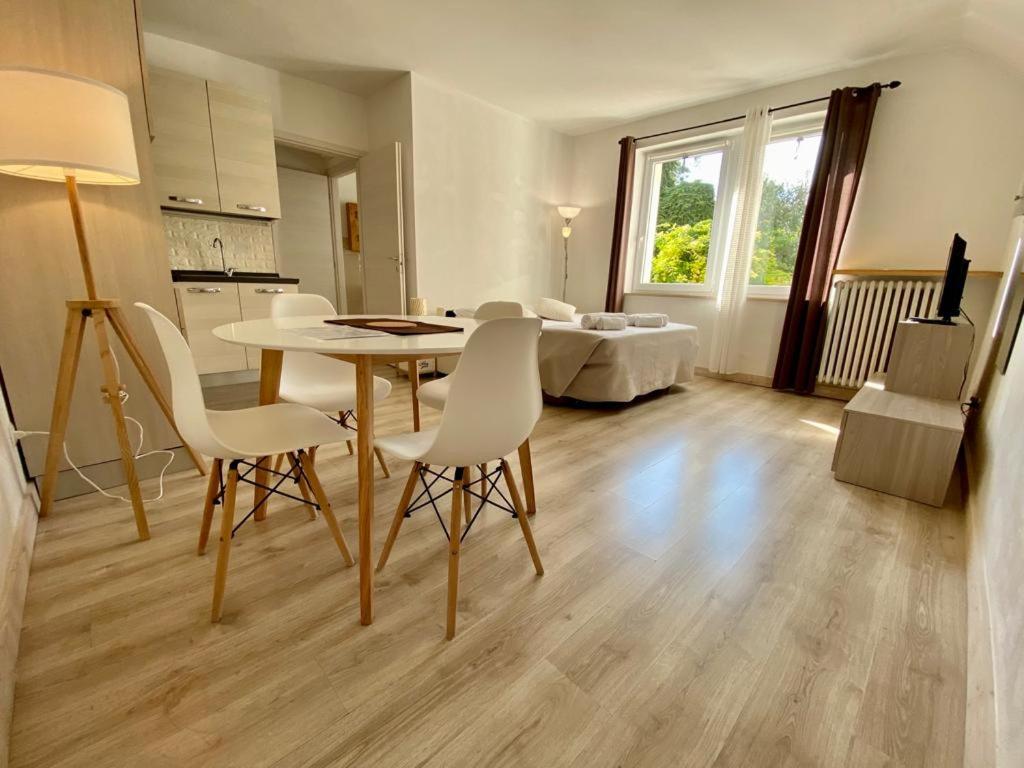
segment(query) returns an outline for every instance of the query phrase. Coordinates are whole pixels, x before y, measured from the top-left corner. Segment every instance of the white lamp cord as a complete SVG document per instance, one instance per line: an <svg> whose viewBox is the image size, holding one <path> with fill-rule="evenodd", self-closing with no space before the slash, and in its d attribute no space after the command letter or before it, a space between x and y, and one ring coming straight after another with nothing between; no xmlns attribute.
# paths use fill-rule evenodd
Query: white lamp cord
<svg viewBox="0 0 1024 768"><path fill-rule="evenodd" d="M168 457L159 474L159 486L158 493L155 497L143 500L144 504L160 500L164 494L164 475L174 460L174 452L166 449L158 449L146 452L142 451L144 439L144 429L141 423L131 416L124 415L125 421L130 422L138 428L138 442L136 447L133 451L133 459L137 460L159 454L164 454ZM126 503L131 503L130 499L107 492L83 473L79 467L70 458L66 441L63 444L63 454L68 464L82 480L103 496ZM19 440L26 436L39 435L50 435L45 431L27 431L15 430L15 438ZM122 405L128 401L129 395L128 391L121 390L118 395ZM117 372L117 379L120 380L120 371L116 355L111 351L112 356Z"/></svg>

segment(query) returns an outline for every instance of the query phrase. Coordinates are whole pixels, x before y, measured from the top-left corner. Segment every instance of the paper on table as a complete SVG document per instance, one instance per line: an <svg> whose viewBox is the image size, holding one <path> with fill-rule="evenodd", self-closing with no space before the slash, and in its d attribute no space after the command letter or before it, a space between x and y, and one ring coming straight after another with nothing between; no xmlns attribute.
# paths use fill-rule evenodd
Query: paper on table
<svg viewBox="0 0 1024 768"><path fill-rule="evenodd" d="M386 332L347 326L320 326L316 327L285 329L289 332L309 338L320 340L339 340L385 336L390 335Z"/></svg>

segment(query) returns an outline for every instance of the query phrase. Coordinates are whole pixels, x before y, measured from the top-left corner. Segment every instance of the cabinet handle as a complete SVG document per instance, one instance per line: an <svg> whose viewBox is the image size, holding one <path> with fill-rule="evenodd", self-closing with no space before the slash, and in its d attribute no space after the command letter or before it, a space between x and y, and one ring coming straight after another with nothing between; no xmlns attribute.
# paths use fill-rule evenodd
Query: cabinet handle
<svg viewBox="0 0 1024 768"><path fill-rule="evenodd" d="M280 288L257 288L253 291L258 294L284 294L284 289Z"/></svg>
<svg viewBox="0 0 1024 768"><path fill-rule="evenodd" d="M200 198L174 195L169 195L168 199L175 202L186 203L196 205L202 205L204 201Z"/></svg>
<svg viewBox="0 0 1024 768"><path fill-rule="evenodd" d="M189 287L186 291L190 293L203 294L214 294L219 293L223 290L218 287Z"/></svg>
<svg viewBox="0 0 1024 768"><path fill-rule="evenodd" d="M264 206L258 205L256 204L240 203L235 206L239 209L251 211L255 212L266 213L268 209Z"/></svg>

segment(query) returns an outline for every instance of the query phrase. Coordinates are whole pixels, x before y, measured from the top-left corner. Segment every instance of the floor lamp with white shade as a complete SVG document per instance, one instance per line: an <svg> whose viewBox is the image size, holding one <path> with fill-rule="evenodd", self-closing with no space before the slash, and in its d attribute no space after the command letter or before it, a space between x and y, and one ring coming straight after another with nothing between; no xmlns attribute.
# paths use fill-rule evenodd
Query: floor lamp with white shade
<svg viewBox="0 0 1024 768"><path fill-rule="evenodd" d="M66 301L67 313L41 492L40 516L45 516L51 509L86 323L90 319L95 332L104 381L102 395L111 408L119 450L140 539L149 539L149 530L122 407L122 388L107 329L109 323L171 425L175 426L171 409L129 328L118 300L98 297L79 199L78 184L132 185L140 182L128 101L124 93L104 83L66 73L26 68L0 68L0 103L5 108L0 124L0 173L32 179L65 183L86 291L86 299ZM188 449L196 468L205 474L205 464L200 456Z"/></svg>

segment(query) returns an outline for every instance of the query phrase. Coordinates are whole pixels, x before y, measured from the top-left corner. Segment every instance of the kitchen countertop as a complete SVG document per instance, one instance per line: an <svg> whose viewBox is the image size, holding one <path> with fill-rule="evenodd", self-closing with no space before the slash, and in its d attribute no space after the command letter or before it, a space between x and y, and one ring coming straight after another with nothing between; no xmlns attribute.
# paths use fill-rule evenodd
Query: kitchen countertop
<svg viewBox="0 0 1024 768"><path fill-rule="evenodd" d="M214 282L237 283L260 283L299 284L299 278L283 277L275 273L265 273L237 272L231 275L218 271L194 270L171 270L172 282Z"/></svg>

